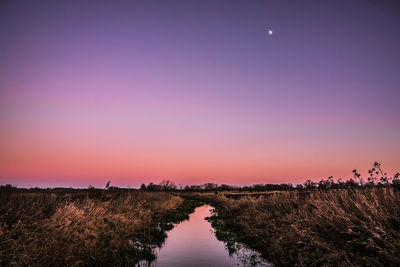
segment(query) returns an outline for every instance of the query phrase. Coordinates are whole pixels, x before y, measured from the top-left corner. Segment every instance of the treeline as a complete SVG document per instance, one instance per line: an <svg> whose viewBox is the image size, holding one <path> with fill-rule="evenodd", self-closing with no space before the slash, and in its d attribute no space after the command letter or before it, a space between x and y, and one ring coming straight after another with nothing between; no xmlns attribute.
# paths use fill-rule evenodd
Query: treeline
<svg viewBox="0 0 400 267"><path fill-rule="evenodd" d="M136 191L139 189L133 188L124 188L113 186L107 186L104 188L96 188L93 186L88 186L88 188L77 188L67 187L45 188L34 187L28 188L22 188L16 187L10 184L5 184L7 185L1 185L0 188L1 191L12 191L17 190L21 192L48 192L57 194L60 193L65 194L72 193L85 192L90 193L103 192L105 189L110 192L111 191L124 191L129 192Z"/></svg>
<svg viewBox="0 0 400 267"><path fill-rule="evenodd" d="M8 200L16 193L30 194L39 196L44 199L51 198L55 197L59 199L63 199L67 198L73 200L83 199L87 198L94 199L100 199L104 201L113 198L118 197L130 192L137 192L140 190L133 188L121 188L113 186L109 186L108 182L104 188L97 188L90 186L87 188L74 188L68 187L46 188L32 187L34 188L19 188L14 186L10 184L2 185L0 187L0 201L3 197Z"/></svg>
<svg viewBox="0 0 400 267"><path fill-rule="evenodd" d="M335 179L331 176L316 182L307 179L303 184L298 184L294 185L290 183L274 184L257 184L245 186L237 186L225 184L207 183L200 185L193 185L179 186L174 182L170 180L164 180L159 183L142 184L139 189L131 188L121 188L113 186L108 182L105 188L96 188L90 185L87 189L61 188L50 188L44 189L35 187L28 189L18 188L19 191L35 192L44 191L63 194L68 193L75 193L79 192L94 195L102 194L106 190L109 192L127 192L139 190L144 191L162 191L185 192L205 192L240 191L252 192L275 191L302 190L321 189L359 188L368 187L395 187L400 188L400 173L397 173L392 176L388 176L386 172L382 168L381 163L375 162L372 168L368 170L368 177L363 177L356 169L352 171L354 176L346 180L339 179ZM18 189L10 185L0 186L0 191L9 191Z"/></svg>
<svg viewBox="0 0 400 267"><path fill-rule="evenodd" d="M396 187L400 188L400 179L393 179L387 182L369 182L367 183L358 181L352 178L348 179L347 181L337 180L336 181L329 177L316 182L309 180L302 184L294 185L290 183L285 184L256 184L242 187L238 186L223 184L219 185L214 183L208 183L201 185L196 185L176 186L174 182L168 180L169 182L169 186L165 186L160 184L149 183L148 185L142 184L139 190L148 191L157 191L202 192L218 192L227 191L250 192L277 191L300 190L307 190L318 189L322 190L327 189L355 188L372 187Z"/></svg>
<svg viewBox="0 0 400 267"><path fill-rule="evenodd" d="M352 171L353 177L346 180L336 179L332 176L329 177L316 182L308 180L301 184L294 185L290 183L276 184L256 184L248 186L236 186L224 184L219 185L215 183L207 183L200 185L195 185L177 186L172 180L163 180L160 184L149 183L148 185L142 184L140 188L141 190L152 191L173 191L196 192L208 192L213 191L217 192L226 191L242 191L251 192L274 191L300 190L321 189L329 189L375 187L396 187L400 188L400 172L390 177L382 168L381 164L377 162L374 162L373 167L368 170L369 177L362 177L361 175L356 169Z"/></svg>
<svg viewBox="0 0 400 267"><path fill-rule="evenodd" d="M159 184L149 183L147 186L143 183L139 190L154 191L172 191L195 192L228 191L264 191L287 190L296 188L291 185L293 184L258 184L247 186L243 186L243 187L225 184L219 185L215 183L207 183L200 185L194 185L178 186L172 181L168 180L164 180Z"/></svg>

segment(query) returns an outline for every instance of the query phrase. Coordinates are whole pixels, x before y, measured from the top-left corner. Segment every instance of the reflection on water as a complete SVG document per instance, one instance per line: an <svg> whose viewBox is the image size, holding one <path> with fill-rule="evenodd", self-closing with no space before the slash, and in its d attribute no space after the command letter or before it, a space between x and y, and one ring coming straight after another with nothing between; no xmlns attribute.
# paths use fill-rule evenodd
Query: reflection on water
<svg viewBox="0 0 400 267"><path fill-rule="evenodd" d="M156 260L150 263L141 262L140 266L272 266L260 257L259 253L247 248L243 245L235 243L228 246L216 238L214 231L210 223L205 218L210 216L212 207L208 206L203 206L197 208L190 216L189 220L182 222L169 232L166 240L163 246L154 250L157 256Z"/></svg>

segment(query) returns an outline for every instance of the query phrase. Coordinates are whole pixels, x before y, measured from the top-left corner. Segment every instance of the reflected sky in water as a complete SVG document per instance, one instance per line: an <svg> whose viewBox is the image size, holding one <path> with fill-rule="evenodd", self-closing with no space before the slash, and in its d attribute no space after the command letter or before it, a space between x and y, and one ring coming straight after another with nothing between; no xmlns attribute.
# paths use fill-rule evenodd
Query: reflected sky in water
<svg viewBox="0 0 400 267"><path fill-rule="evenodd" d="M181 223L168 233L168 237L162 248L156 250L157 260L150 265L153 266L247 266L251 265L251 259L256 261L260 260L259 254L246 248L244 248L230 256L223 242L219 241L214 234L214 230L209 222L205 218L211 215L210 210L213 208L209 206L198 207L190 216L189 220ZM258 263L254 266L269 266L267 262Z"/></svg>

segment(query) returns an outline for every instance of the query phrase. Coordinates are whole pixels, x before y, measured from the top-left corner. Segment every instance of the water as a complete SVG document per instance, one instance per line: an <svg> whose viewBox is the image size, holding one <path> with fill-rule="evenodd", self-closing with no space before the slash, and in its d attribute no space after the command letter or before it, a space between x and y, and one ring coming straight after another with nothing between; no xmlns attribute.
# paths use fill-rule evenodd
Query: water
<svg viewBox="0 0 400 267"><path fill-rule="evenodd" d="M156 250L157 259L149 265L158 267L171 266L188 266L192 267L199 266L206 266L208 267L215 266L272 266L268 262L262 259L258 253L240 244L235 245L236 251L230 255L224 243L216 238L213 227L205 218L211 215L212 206L206 206L197 207L190 216L189 220L182 222L176 226L170 231L164 245Z"/></svg>

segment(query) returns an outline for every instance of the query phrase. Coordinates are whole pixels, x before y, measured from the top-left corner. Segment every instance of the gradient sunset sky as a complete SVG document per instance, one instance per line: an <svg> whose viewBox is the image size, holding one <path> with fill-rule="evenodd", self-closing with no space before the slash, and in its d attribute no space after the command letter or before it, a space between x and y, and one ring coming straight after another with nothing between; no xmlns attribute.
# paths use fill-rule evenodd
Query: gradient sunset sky
<svg viewBox="0 0 400 267"><path fill-rule="evenodd" d="M374 161L379 161L389 174L400 171L400 5L397 1L131 1L0 1L0 184L48 187L60 186L85 187L89 185L102 186L110 179L113 186L130 186L170 179L179 184L201 184L207 182L237 184L302 182L308 179L317 180L331 176L349 178L354 167L365 174Z"/></svg>

